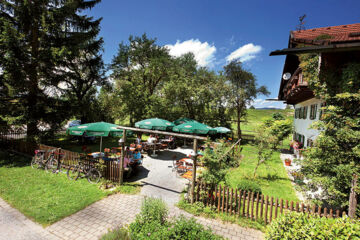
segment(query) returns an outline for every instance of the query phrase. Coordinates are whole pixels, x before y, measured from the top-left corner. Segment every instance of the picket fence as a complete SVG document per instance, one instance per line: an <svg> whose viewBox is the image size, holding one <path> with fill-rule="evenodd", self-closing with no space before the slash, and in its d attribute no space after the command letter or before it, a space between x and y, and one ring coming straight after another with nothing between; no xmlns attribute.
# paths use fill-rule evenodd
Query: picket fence
<svg viewBox="0 0 360 240"><path fill-rule="evenodd" d="M346 213L339 210L328 209L328 208L315 205L306 205L302 203L280 199L253 192L230 188L221 186L221 185L213 187L205 183L197 182L195 186L195 191L194 198L195 202L202 202L205 206L215 208L220 213L224 213L229 215L240 216L256 221L261 220L266 224L270 223L286 211L301 212L328 218L340 217Z"/></svg>

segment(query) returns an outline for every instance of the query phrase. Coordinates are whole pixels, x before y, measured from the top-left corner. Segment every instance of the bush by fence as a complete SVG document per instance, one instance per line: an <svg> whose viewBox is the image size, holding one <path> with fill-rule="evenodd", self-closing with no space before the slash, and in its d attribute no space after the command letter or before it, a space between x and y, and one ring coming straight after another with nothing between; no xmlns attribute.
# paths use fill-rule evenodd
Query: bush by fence
<svg viewBox="0 0 360 240"><path fill-rule="evenodd" d="M271 240L292 239L360 239L360 222L349 218L339 218L333 219L321 218L317 216L310 216L306 214L302 213L295 213L291 212L282 216L274 221L267 229L265 239Z"/></svg>

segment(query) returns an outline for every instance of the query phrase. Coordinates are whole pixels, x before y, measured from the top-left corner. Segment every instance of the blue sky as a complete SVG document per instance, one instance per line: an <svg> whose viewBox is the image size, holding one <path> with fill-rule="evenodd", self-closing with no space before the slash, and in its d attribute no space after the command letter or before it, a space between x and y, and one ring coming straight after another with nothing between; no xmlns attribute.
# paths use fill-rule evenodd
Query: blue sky
<svg viewBox="0 0 360 240"><path fill-rule="evenodd" d="M169 45L171 55L178 55L187 51L192 51L196 55L199 65L206 66L213 70L221 70L227 61L239 57L244 63L245 67L252 71L256 75L259 84L266 85L271 93L269 97L259 96L255 103L256 107L282 106L281 103L262 101L266 98L273 98L277 97L284 60L284 56L268 56L271 51L287 47L289 31L296 28L299 16L306 14L305 27L311 28L354 23L360 23L360 0L304 0L300 1L290 0L253 0L249 1L239 0L191 0L124 0L120 1L112 0L104 0L88 13L96 17L103 17L100 34L104 39L104 63L110 63L112 58L116 53L118 45L121 41L127 42L129 35L140 35L145 33L152 38L157 38L158 45Z"/></svg>

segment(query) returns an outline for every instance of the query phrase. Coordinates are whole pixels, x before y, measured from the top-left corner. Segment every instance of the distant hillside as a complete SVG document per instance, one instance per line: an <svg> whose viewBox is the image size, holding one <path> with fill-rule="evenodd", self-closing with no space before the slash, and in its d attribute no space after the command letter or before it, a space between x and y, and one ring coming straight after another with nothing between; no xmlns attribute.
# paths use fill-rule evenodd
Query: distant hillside
<svg viewBox="0 0 360 240"><path fill-rule="evenodd" d="M272 117L273 113L278 113L276 112L283 114L285 118L293 119L294 110L292 109L248 109L248 114L246 119L243 119L247 122L242 122L241 125L241 129L247 131L254 131L262 122L264 120ZM236 130L236 123L232 123L232 128L235 132Z"/></svg>

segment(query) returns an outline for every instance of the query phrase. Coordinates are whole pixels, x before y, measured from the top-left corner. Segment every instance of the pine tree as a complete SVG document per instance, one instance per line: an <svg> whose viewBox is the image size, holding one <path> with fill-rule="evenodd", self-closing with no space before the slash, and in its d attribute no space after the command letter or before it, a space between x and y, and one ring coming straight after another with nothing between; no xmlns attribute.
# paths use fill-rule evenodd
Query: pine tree
<svg viewBox="0 0 360 240"><path fill-rule="evenodd" d="M59 84L66 79L71 78L72 72L66 70L68 63L72 61L86 49L97 50L101 41L94 41L94 37L98 34L101 19L94 20L90 17L80 14L85 10L94 7L100 0L87 1L81 0L35 0L31 1L13 0L2 0L0 4L0 60L1 78L3 83L0 87L0 91L10 99L8 100L17 103L17 109L23 117L18 122L27 124L27 135L32 138L39 134L38 123L47 123L56 128L68 114L69 102L65 100L59 92Z"/></svg>

